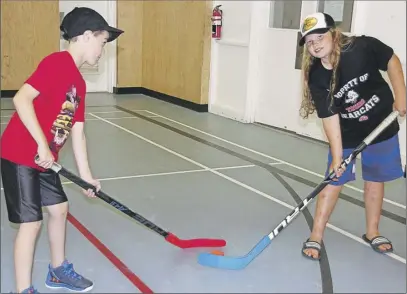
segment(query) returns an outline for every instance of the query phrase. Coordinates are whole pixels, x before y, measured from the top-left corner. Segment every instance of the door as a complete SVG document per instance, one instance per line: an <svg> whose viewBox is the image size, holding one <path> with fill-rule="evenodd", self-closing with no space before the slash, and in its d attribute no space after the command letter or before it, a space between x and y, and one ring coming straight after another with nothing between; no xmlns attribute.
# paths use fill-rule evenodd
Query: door
<svg viewBox="0 0 407 294"><path fill-rule="evenodd" d="M115 69L109 63L109 58L112 58L113 54L112 46L116 43L112 42L105 45L104 51L97 65L97 66L92 67L85 63L81 70L87 86L87 92L110 92L112 91L111 87L112 83L111 79L112 75L110 71ZM93 9L100 13L110 24L111 22L109 16L116 13L111 11L112 8L108 1L93 1L59 1L61 21L64 15L76 7L88 7ZM60 45L61 50L65 50L67 47L67 42L61 38Z"/></svg>
<svg viewBox="0 0 407 294"><path fill-rule="evenodd" d="M317 11L317 1L303 1L293 0L291 1L268 1L269 9L262 9L263 13L267 15L268 27L263 29L262 36L262 42L260 74L261 80L259 84L259 94L257 98L255 108L254 121L261 123L296 132L300 134L313 137L321 140L325 140L322 128L318 119L312 118L304 120L300 117L299 112L301 101L301 79L300 54L301 50L298 46L299 30L301 19L306 15Z"/></svg>

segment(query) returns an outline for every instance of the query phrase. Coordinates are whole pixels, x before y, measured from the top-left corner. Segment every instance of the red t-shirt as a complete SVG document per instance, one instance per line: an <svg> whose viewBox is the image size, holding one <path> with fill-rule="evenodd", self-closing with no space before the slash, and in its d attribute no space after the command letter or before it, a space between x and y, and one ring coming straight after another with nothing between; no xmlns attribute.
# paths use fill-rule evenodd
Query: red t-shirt
<svg viewBox="0 0 407 294"><path fill-rule="evenodd" d="M70 53L66 51L61 51L46 56L39 64L36 70L25 82L41 93L33 100L34 110L40 125L47 139L50 148L57 162L58 158L58 153L65 143L75 122L84 122L85 114L85 104L86 84ZM10 161L42 170L35 162L34 158L37 153L38 145L30 133L21 120L16 111L11 118L1 138L1 157Z"/></svg>

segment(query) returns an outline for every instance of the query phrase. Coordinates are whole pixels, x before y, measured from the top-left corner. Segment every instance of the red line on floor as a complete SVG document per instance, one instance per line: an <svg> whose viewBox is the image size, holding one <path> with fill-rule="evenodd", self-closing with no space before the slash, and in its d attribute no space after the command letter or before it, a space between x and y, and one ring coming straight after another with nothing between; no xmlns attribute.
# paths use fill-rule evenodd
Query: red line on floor
<svg viewBox="0 0 407 294"><path fill-rule="evenodd" d="M82 224L73 216L69 212L67 218L67 219L78 231L82 233L84 237L88 239L102 254L114 264L116 268L120 270L128 279L131 283L135 286L143 293L155 293L145 284L113 253L95 236Z"/></svg>

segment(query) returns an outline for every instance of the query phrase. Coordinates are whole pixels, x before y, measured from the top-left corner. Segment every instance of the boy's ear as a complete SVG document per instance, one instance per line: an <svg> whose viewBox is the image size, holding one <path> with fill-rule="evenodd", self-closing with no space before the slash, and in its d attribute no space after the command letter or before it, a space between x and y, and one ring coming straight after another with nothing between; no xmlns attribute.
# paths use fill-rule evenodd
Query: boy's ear
<svg viewBox="0 0 407 294"><path fill-rule="evenodd" d="M85 31L83 34L83 38L85 42L89 40L92 36L93 34L93 32L89 30Z"/></svg>

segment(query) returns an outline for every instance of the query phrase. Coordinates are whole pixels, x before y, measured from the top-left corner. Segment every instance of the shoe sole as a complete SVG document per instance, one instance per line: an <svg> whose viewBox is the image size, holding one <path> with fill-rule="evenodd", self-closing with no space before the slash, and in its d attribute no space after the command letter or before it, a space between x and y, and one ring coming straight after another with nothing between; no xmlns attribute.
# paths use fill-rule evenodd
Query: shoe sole
<svg viewBox="0 0 407 294"><path fill-rule="evenodd" d="M72 289L68 287L60 286L54 286L48 285L46 282L45 285L47 288L55 290L56 289L63 289L67 290L71 292L82 293L87 292L93 289L94 285L91 286L87 288L80 290Z"/></svg>

